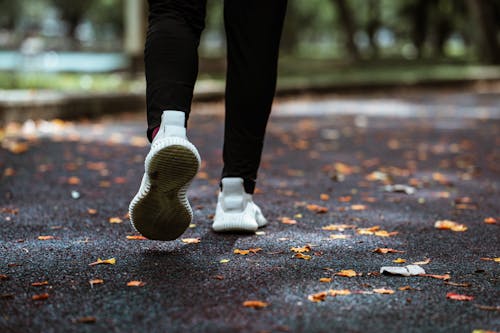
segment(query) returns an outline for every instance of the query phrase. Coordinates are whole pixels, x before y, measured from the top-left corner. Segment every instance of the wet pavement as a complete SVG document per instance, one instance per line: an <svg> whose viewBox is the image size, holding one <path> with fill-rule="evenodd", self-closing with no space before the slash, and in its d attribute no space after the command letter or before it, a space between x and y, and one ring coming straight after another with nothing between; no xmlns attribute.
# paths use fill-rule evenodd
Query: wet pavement
<svg viewBox="0 0 500 333"><path fill-rule="evenodd" d="M193 224L179 240L163 242L136 239L126 217L128 204L140 184L147 145L142 114L131 114L89 122L27 122L22 128L11 125L4 130L0 158L0 226L0 332L333 332L471 332L478 330L500 331L499 255L500 181L500 95L450 92L422 95L287 99L277 102L270 121L255 199L271 223L256 235L214 233L209 229L215 207L222 146L223 118L221 105L195 105L187 133L205 161L189 192L195 215ZM381 266L403 266L417 262L430 276L393 276L378 274ZM440 230L434 227L438 220L449 220L465 226L467 231ZM247 300L259 300L264 307L256 309L242 305ZM114 264L89 265L99 259L116 259ZM376 253L375 248L388 248L404 252ZM245 255L233 253L237 250L254 250ZM386 185L407 185L395 189ZM140 286L126 286L133 280ZM200 242L185 243L194 238Z"/></svg>

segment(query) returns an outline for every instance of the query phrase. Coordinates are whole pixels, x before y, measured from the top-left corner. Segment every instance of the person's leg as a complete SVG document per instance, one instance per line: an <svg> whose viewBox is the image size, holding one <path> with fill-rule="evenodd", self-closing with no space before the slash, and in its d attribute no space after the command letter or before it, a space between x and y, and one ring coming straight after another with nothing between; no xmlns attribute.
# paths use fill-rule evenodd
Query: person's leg
<svg viewBox="0 0 500 333"><path fill-rule="evenodd" d="M225 132L223 154L224 166L221 178L230 177L238 177L243 178L245 191L250 194L254 191L263 145L266 127L275 91L277 71L279 44L286 10L287 0L245 0L241 1L225 0L224 7L224 18L227 40L227 63Z"/></svg>
<svg viewBox="0 0 500 333"><path fill-rule="evenodd" d="M195 146L187 139L186 128L198 67L197 49L201 32L204 24L205 8L205 0L150 0L149 26L145 50L147 89L148 138L153 142L145 160L145 171L139 190L131 202L129 208L130 219L134 228L147 238L159 240L172 240L177 238L187 229L193 218L193 213L186 195L188 187L198 171L200 164L200 156Z"/></svg>
<svg viewBox="0 0 500 333"><path fill-rule="evenodd" d="M287 1L283 0L244 0L240 1L226 0L224 4L224 16L227 39L227 58L228 62L226 86L226 109L223 157L224 163L221 179L221 188L212 227L215 231L248 231L253 232L267 223L259 207L253 202L252 195L254 191L263 145L265 132L275 91L279 45Z"/></svg>
<svg viewBox="0 0 500 333"><path fill-rule="evenodd" d="M176 110L185 112L186 124L190 112L193 90L198 71L198 47L201 33L204 27L206 7L206 0L148 0L149 6L148 28L145 49L145 70L147 86L146 93L147 105L148 137L151 142L153 130L160 125L163 110Z"/></svg>

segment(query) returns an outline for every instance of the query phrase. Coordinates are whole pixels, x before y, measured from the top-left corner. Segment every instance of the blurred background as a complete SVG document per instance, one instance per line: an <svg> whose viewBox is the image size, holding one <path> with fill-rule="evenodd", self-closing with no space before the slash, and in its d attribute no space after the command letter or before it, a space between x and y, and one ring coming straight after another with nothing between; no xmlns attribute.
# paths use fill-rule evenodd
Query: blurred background
<svg viewBox="0 0 500 333"><path fill-rule="evenodd" d="M407 82L422 80L452 80L500 77L500 0L290 0L282 42L279 85L286 86L306 84L369 84ZM143 91L142 55L146 25L147 2L142 0L0 0L0 89L54 89L62 91L89 91L112 92ZM222 0L209 0L206 24L200 47L200 85L217 86L223 85L225 64L225 41L222 17Z"/></svg>

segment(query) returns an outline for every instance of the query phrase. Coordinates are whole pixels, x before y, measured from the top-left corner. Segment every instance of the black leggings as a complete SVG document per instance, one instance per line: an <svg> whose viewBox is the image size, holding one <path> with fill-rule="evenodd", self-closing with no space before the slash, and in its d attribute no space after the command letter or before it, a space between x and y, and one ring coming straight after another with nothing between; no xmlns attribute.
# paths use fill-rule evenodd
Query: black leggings
<svg viewBox="0 0 500 333"><path fill-rule="evenodd" d="M275 91L276 83L279 43L286 9L287 0L224 0L224 20L227 42L227 66L225 108L225 128L223 154L224 166L221 177L243 177L246 193L253 193L261 157L266 127ZM149 0L149 24L145 48L145 58L147 94L148 137L151 141L151 135L155 127L160 125L162 110L176 110L185 112L187 125L193 94L193 90L198 71L198 47L201 33L204 28L206 0Z"/></svg>

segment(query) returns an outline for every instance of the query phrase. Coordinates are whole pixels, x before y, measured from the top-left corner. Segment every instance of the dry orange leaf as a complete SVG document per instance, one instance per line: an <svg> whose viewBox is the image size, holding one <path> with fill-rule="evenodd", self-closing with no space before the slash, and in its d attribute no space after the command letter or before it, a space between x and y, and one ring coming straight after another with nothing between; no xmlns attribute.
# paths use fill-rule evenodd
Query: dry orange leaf
<svg viewBox="0 0 500 333"><path fill-rule="evenodd" d="M483 257L484 258L480 258L480 260L487 261L489 261L500 262L500 257L493 258L489 258Z"/></svg>
<svg viewBox="0 0 500 333"><path fill-rule="evenodd" d="M233 252L234 252L234 254L246 255L250 253L250 251L248 250L235 249Z"/></svg>
<svg viewBox="0 0 500 333"><path fill-rule="evenodd" d="M113 223L113 224L117 223L121 223L124 221L119 217L110 217L109 219L109 223Z"/></svg>
<svg viewBox="0 0 500 333"><path fill-rule="evenodd" d="M405 251L396 250L392 248L377 248L372 251L372 252L385 254L390 253L404 253Z"/></svg>
<svg viewBox="0 0 500 333"><path fill-rule="evenodd" d="M309 255L305 255L302 253L296 253L294 256L294 257L299 259L310 260L312 257Z"/></svg>
<svg viewBox="0 0 500 333"><path fill-rule="evenodd" d="M351 205L351 210L359 211L360 210L365 210L368 208L364 205L360 204L354 204L356 205Z"/></svg>
<svg viewBox="0 0 500 333"><path fill-rule="evenodd" d="M394 294L395 292L394 290L390 289L383 288L379 288L377 289L373 289L373 292L380 294Z"/></svg>
<svg viewBox="0 0 500 333"><path fill-rule="evenodd" d="M48 293L44 293L42 294L36 294L32 296L32 300L38 301L36 300L45 300L49 298L49 294Z"/></svg>
<svg viewBox="0 0 500 333"><path fill-rule="evenodd" d="M306 245L303 247L292 247L290 250L293 252L299 253L308 252L311 250L311 246L310 245Z"/></svg>
<svg viewBox="0 0 500 333"><path fill-rule="evenodd" d="M357 234L364 235L371 235L373 234L380 229L380 226L372 226L374 227L364 228L359 228L356 230Z"/></svg>
<svg viewBox="0 0 500 333"><path fill-rule="evenodd" d="M346 239L350 237L349 235L339 234L332 234L328 237L331 239Z"/></svg>
<svg viewBox="0 0 500 333"><path fill-rule="evenodd" d="M406 260L402 258L398 258L394 260L391 262L398 263L405 263L406 261Z"/></svg>
<svg viewBox="0 0 500 333"><path fill-rule="evenodd" d="M141 235L128 235L127 234L126 239L131 240L147 240L147 238Z"/></svg>
<svg viewBox="0 0 500 333"><path fill-rule="evenodd" d="M341 224L332 224L322 227L322 230L331 231L343 231L346 229L352 229L357 227L355 225Z"/></svg>
<svg viewBox="0 0 500 333"><path fill-rule="evenodd" d="M265 307L269 306L269 304L265 302L257 300L248 300L244 302L243 301L243 306L252 308L257 309L265 308Z"/></svg>
<svg viewBox="0 0 500 333"><path fill-rule="evenodd" d="M89 281L90 285L92 286L96 284L103 284L104 282L104 280L100 279L93 279Z"/></svg>
<svg viewBox="0 0 500 333"><path fill-rule="evenodd" d="M44 286L49 284L48 281L43 281L41 282L35 282L30 285L34 286Z"/></svg>
<svg viewBox="0 0 500 333"><path fill-rule="evenodd" d="M323 283L328 283L332 281L332 278L328 278L324 277L322 279L321 277L319 281Z"/></svg>
<svg viewBox="0 0 500 333"><path fill-rule="evenodd" d="M403 286L398 288L398 290L402 291L413 290L413 288L411 286L407 285L408 286Z"/></svg>
<svg viewBox="0 0 500 333"><path fill-rule="evenodd" d="M351 201L352 197L350 196L342 196L338 198L338 201L341 202L346 203Z"/></svg>
<svg viewBox="0 0 500 333"><path fill-rule="evenodd" d="M328 212L328 208L326 207L321 206L314 204L309 204L305 207L309 210L318 214L322 214Z"/></svg>
<svg viewBox="0 0 500 333"><path fill-rule="evenodd" d="M182 242L188 244L197 244L201 242L201 240L198 236L197 238L187 238L181 239Z"/></svg>
<svg viewBox="0 0 500 333"><path fill-rule="evenodd" d="M323 292L316 293L308 296L308 300L312 302L321 302L325 300L328 295L328 293L327 291L323 291Z"/></svg>
<svg viewBox="0 0 500 333"><path fill-rule="evenodd" d="M141 287L145 285L145 283L141 281L135 280L131 281L130 280L127 284L127 286L132 287Z"/></svg>
<svg viewBox="0 0 500 333"><path fill-rule="evenodd" d="M108 264L112 265L116 264L116 259L114 258L107 259L103 260L99 258L94 262L89 264L89 266L92 266L102 264Z"/></svg>
<svg viewBox="0 0 500 333"><path fill-rule="evenodd" d="M55 237L50 235L40 235L42 236L38 236L38 240L51 240L55 239Z"/></svg>
<svg viewBox="0 0 500 333"><path fill-rule="evenodd" d="M320 194L320 200L324 201L328 201L330 198L331 197L327 194L324 193Z"/></svg>
<svg viewBox="0 0 500 333"><path fill-rule="evenodd" d="M446 294L446 298L461 301L471 301L475 298L472 296L464 295L451 292L450 292Z"/></svg>
<svg viewBox="0 0 500 333"><path fill-rule="evenodd" d="M335 275L346 277L354 277L358 275L354 270L350 270L351 269L347 270L342 270L339 272L335 273Z"/></svg>
<svg viewBox="0 0 500 333"><path fill-rule="evenodd" d="M73 176L68 178L67 183L73 185L77 185L81 183L80 179L77 177Z"/></svg>
<svg viewBox="0 0 500 333"><path fill-rule="evenodd" d="M375 231L374 234L375 236L384 237L389 237L397 235L400 232L395 231L391 232L389 232L385 230L378 230L380 231Z"/></svg>
<svg viewBox="0 0 500 333"><path fill-rule="evenodd" d="M419 274L419 276L435 278L436 279L444 280L448 280L452 277L448 274L441 275L427 274Z"/></svg>
<svg viewBox="0 0 500 333"><path fill-rule="evenodd" d="M288 217L281 217L280 219L281 223L291 225L297 224L297 221Z"/></svg>
<svg viewBox="0 0 500 333"><path fill-rule="evenodd" d="M88 208L87 210L88 214L93 215L97 214L97 210L96 209Z"/></svg>
<svg viewBox="0 0 500 333"><path fill-rule="evenodd" d="M456 222L449 220L438 220L437 222L436 220L434 227L441 230L451 230L457 232L462 232L467 230L468 229L466 225L456 223Z"/></svg>
<svg viewBox="0 0 500 333"><path fill-rule="evenodd" d="M80 323L94 323L96 322L96 318L92 316L87 316L85 317L81 317L76 319L75 322Z"/></svg>
<svg viewBox="0 0 500 333"><path fill-rule="evenodd" d="M484 219L484 223L489 224L495 224L497 223L497 219L493 217L488 217Z"/></svg>
<svg viewBox="0 0 500 333"><path fill-rule="evenodd" d="M7 144L3 144L4 148L8 149L11 153L15 154L19 154L23 153L27 151L29 147L28 144L21 142L10 142Z"/></svg>
<svg viewBox="0 0 500 333"><path fill-rule="evenodd" d="M342 296L349 295L351 294L350 290L347 289L339 290L330 289L328 292L330 296Z"/></svg>

